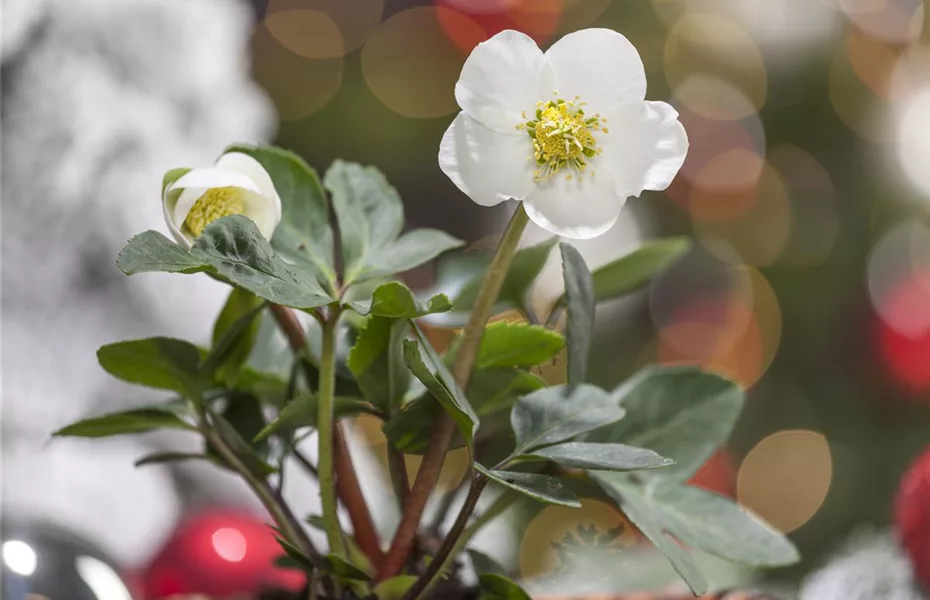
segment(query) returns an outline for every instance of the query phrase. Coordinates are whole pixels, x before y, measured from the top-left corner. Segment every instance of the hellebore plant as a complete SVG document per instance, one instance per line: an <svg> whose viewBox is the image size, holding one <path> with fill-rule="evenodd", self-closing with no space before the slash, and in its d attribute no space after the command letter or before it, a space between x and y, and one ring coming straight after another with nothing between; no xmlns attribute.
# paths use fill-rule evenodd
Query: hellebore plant
<svg viewBox="0 0 930 600"><path fill-rule="evenodd" d="M597 303L635 292L690 247L685 239L658 240L591 272L573 246L559 242L566 289L543 326L527 303L533 284L558 238L518 250L521 234L530 219L557 235L581 238L602 234L614 223L625 200L647 189L664 189L678 172L687 151L687 138L674 110L662 102L644 102L646 83L640 56L623 36L600 28L568 35L543 54L528 37L509 30L478 46L467 61L455 92L462 109L443 138L438 160L443 171L479 205L519 201L493 256L451 252L463 243L439 230L419 229L404 233L403 203L378 170L337 160L320 181L315 171L294 154L272 147L232 146L212 168L169 170L161 187L165 218L175 242L152 230L133 237L119 255L116 266L128 275L147 272L203 273L232 287L208 348L178 339L152 338L109 344L97 352L102 367L121 380L172 392L176 397L159 405L84 420L59 430L55 435L98 437L170 428L189 431L204 440L202 453L165 453L141 458L139 464L201 458L238 473L259 497L272 518L285 561L309 576L305 597L413 599L463 595L465 586L455 574L454 563L480 528L518 502L580 507L580 496L610 501L667 557L696 595L709 587L687 548L756 566L786 565L799 558L792 544L728 499L685 483L726 440L743 404L743 391L725 379L690 367L648 367L615 389L604 390L585 381ZM390 475L402 518L391 540L378 537L346 447L341 421L363 413L379 418L388 444ZM312 523L326 531L327 549L316 548L304 527L305 514L284 502L280 490L289 456L297 456L319 483L323 515ZM441 531L455 492L437 500L438 516L429 528L420 521L449 449L465 446L470 460L463 503L448 531ZM419 297L395 277L441 256L439 270L459 274L455 294ZM465 325L443 355L425 337L421 318L454 310ZM481 561L474 561L482 599L529 598L522 588ZM256 368L264 350L257 334L265 322L273 324L290 344L292 360L271 370ZM564 349L567 355L567 383L550 387L529 370L552 359ZM308 429L318 432L318 464L312 466L294 447ZM422 463L410 487L403 455L423 454ZM488 323L494 315L515 308L524 320ZM340 504L351 519L352 532L342 531L336 514ZM472 515L485 494L494 499L476 518ZM555 326L567 313L565 336ZM348 354L336 350L347 339Z"/></svg>

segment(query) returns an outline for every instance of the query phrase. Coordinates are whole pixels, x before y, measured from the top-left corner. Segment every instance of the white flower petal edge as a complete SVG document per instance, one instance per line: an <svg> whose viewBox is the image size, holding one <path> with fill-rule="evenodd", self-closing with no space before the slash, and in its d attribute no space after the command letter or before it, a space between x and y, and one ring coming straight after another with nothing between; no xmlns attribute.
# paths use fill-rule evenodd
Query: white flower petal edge
<svg viewBox="0 0 930 600"><path fill-rule="evenodd" d="M516 125L525 120L520 113L532 114L535 110L537 101L544 97L548 98L554 89L552 73L542 52L531 38L520 32L508 30L496 35L477 46L467 58L455 88L455 97L461 109L486 127L498 132L513 133Z"/></svg>
<svg viewBox="0 0 930 600"><path fill-rule="evenodd" d="M564 177L557 177L539 185L524 201L525 210L532 221L544 229L557 235L577 239L588 239L596 237L604 233L612 227L618 218L626 199L615 194L613 190L613 182L609 179L575 178L568 180Z"/></svg>
<svg viewBox="0 0 930 600"><path fill-rule="evenodd" d="M596 28L583 30L566 35L549 48L545 56L554 73L555 87L562 98L568 99L577 96L587 104L585 112L606 114L607 110L617 104L644 100L647 86L644 67L640 55L626 37L614 30Z"/></svg>
<svg viewBox="0 0 930 600"><path fill-rule="evenodd" d="M443 136L440 146L439 157L440 168L460 190L481 206L492 206L511 198L522 200L534 189L533 174L535 164L528 159L527 136L521 132L503 133L492 131L462 111L454 120Z"/></svg>
<svg viewBox="0 0 930 600"><path fill-rule="evenodd" d="M661 191L668 187L679 171L687 155L689 142L685 128L678 119L678 112L668 103L649 101L616 107L609 115L612 133L602 137L603 154L599 157L598 174L608 174L613 180L615 193L623 197L638 196L645 190Z"/></svg>
<svg viewBox="0 0 930 600"><path fill-rule="evenodd" d="M237 188L236 196L242 203L242 214L253 220L264 237L270 239L281 218L282 210L281 202L269 174L257 161L242 153L227 153L221 157L214 167L194 169L179 178L165 189L162 200L165 220L171 234L179 244L189 249L196 237L183 226L196 202L209 191L218 188Z"/></svg>

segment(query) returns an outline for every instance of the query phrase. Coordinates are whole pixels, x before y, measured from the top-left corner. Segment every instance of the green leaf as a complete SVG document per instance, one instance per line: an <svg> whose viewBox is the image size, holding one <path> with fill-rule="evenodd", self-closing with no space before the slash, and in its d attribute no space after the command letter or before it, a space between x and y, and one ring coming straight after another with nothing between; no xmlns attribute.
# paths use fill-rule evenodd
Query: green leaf
<svg viewBox="0 0 930 600"><path fill-rule="evenodd" d="M286 555L310 574L316 570L312 560L298 548L281 537L276 535L275 538L284 551ZM273 528L277 532L277 528Z"/></svg>
<svg viewBox="0 0 930 600"><path fill-rule="evenodd" d="M518 397L527 395L547 386L543 380L527 371L515 368L496 367L488 369L476 369L469 381L466 395L478 416L483 417L504 409L510 408Z"/></svg>
<svg viewBox="0 0 930 600"><path fill-rule="evenodd" d="M335 554L330 554L323 558L327 571L328 571L342 578L351 580L366 581L371 581L371 577L369 574Z"/></svg>
<svg viewBox="0 0 930 600"><path fill-rule="evenodd" d="M214 461L216 458L203 453L181 452L157 452L146 455L135 461L134 466L137 467L178 462L192 460L201 460Z"/></svg>
<svg viewBox="0 0 930 600"><path fill-rule="evenodd" d="M221 381L230 381L247 359L252 350L261 322L256 318L264 306L264 302L252 293L233 287L224 306L215 323L213 333L213 348L204 360L201 371L204 376L210 377L215 371Z"/></svg>
<svg viewBox="0 0 930 600"><path fill-rule="evenodd" d="M291 152L276 147L235 145L226 150L244 153L256 159L269 173L282 203L282 219L272 238L272 245L278 253L289 259L314 265L324 279L331 283L335 280L333 253L333 236L331 228L328 201L317 174L302 158Z"/></svg>
<svg viewBox="0 0 930 600"><path fill-rule="evenodd" d="M145 408L112 413L86 419L73 423L60 429L51 435L58 437L73 437L98 438L118 435L142 433L162 429L176 429L196 431L195 427L182 419L174 412L166 409Z"/></svg>
<svg viewBox="0 0 930 600"><path fill-rule="evenodd" d="M513 455L526 454L536 449L557 444L623 418L624 412L618 405L617 401L601 389L591 385L583 384L571 389L563 385L539 390L518 400L511 413L511 422L515 436L516 448Z"/></svg>
<svg viewBox="0 0 930 600"><path fill-rule="evenodd" d="M261 402L256 396L249 394L233 394L228 397L227 404L221 416L233 427L238 434L239 438L247 444L252 452L262 460L267 460L269 449L267 441L263 439L255 439L265 429L266 423Z"/></svg>
<svg viewBox="0 0 930 600"><path fill-rule="evenodd" d="M696 367L647 367L636 374L614 392L615 397L628 414L623 420L593 432L585 437L585 441L600 442L620 442L642 448L647 448L676 461L676 465L647 475L667 481L683 481L689 479L729 437L744 402L744 393L733 383L716 375L703 372Z"/></svg>
<svg viewBox="0 0 930 600"><path fill-rule="evenodd" d="M629 254L595 269L592 274L595 298L597 302L613 299L638 290L645 286L659 273L676 261L691 248L691 240L683 237L673 237L648 242Z"/></svg>
<svg viewBox="0 0 930 600"><path fill-rule="evenodd" d="M469 313L473 306L491 258L491 253L462 252L441 257L436 263L436 292L444 292L453 300L454 312L432 317L435 322L448 326L461 326L467 322ZM550 253L558 238L552 238L539 244L519 250L515 255L502 286L492 314L498 314L511 309L523 309L532 286L546 263Z"/></svg>
<svg viewBox="0 0 930 600"><path fill-rule="evenodd" d="M420 380L433 396L453 418L456 422L468 447L471 448L474 434L479 421L465 395L454 380L442 361L420 330L415 327L417 335L421 343L411 340L403 340L403 358L405 363L416 378ZM420 353L421 346L426 360Z"/></svg>
<svg viewBox="0 0 930 600"><path fill-rule="evenodd" d="M210 265L220 277L271 302L300 309L307 309L326 305L333 301L321 288L314 273L299 264L289 265L277 256L251 219L240 215L234 215L221 218L209 224L193 246L192 255Z"/></svg>
<svg viewBox="0 0 930 600"><path fill-rule="evenodd" d="M452 305L448 298L442 294L438 294L430 298L426 304L417 301L412 291L401 282L393 281L380 285L374 292L370 304L365 302L357 302L351 303L352 308L361 315L369 314L398 319L411 319L434 313L445 312L451 309Z"/></svg>
<svg viewBox="0 0 930 600"><path fill-rule="evenodd" d="M304 427L315 427L317 420L317 396L309 393L302 392L285 405L275 420L270 423L254 436L254 441L260 441L275 433L284 430L292 430ZM373 412L371 406L359 399L336 396L334 400L334 418L338 419L353 415Z"/></svg>
<svg viewBox="0 0 930 600"><path fill-rule="evenodd" d="M568 306L567 331L568 356L567 379L570 386L582 383L586 378L588 358L593 334L596 305L592 277L581 254L569 244L562 242L560 246L562 258L564 279Z"/></svg>
<svg viewBox="0 0 930 600"><path fill-rule="evenodd" d="M406 592L416 583L419 577L411 575L399 575L383 581L374 587L372 591L379 600L401 600Z"/></svg>
<svg viewBox="0 0 930 600"><path fill-rule="evenodd" d="M175 391L192 400L196 400L200 395L199 369L200 365L200 354L197 347L185 341L171 338L156 337L143 339L119 342L102 346L97 353L98 362L108 373L126 382L155 388Z"/></svg>
<svg viewBox="0 0 930 600"><path fill-rule="evenodd" d="M193 256L186 250L162 234L153 230L149 230L133 236L119 254L116 261L117 268L127 275L150 272L184 273L189 274L208 270L209 266Z"/></svg>
<svg viewBox="0 0 930 600"><path fill-rule="evenodd" d="M344 270L346 283L352 283L364 270L373 256L391 244L403 229L403 204L397 192L377 169L336 160L324 175L324 186L330 191L340 230Z"/></svg>
<svg viewBox="0 0 930 600"><path fill-rule="evenodd" d="M267 463L258 456L252 444L244 439L239 430L222 415L214 414L212 418L213 425L216 431L226 443L232 451L252 473L262 477L275 472L275 468ZM208 452L216 454L214 449L208 447Z"/></svg>
<svg viewBox="0 0 930 600"><path fill-rule="evenodd" d="M536 450L529 454L521 455L519 460L549 460L563 466L572 468L614 471L629 471L660 468L674 464L673 460L665 458L650 450L618 444L604 444L580 442L569 442Z"/></svg>
<svg viewBox="0 0 930 600"><path fill-rule="evenodd" d="M555 357L564 346L564 339L560 334L541 326L502 321L488 325L485 329L476 361L477 368L504 367L531 367L545 362Z"/></svg>
<svg viewBox="0 0 930 600"><path fill-rule="evenodd" d="M565 506L573 508L581 508L581 503L577 496L562 483L558 478L542 474L504 471L492 471L475 462L474 468L480 473L499 484L544 503Z"/></svg>
<svg viewBox="0 0 930 600"><path fill-rule="evenodd" d="M480 594L477 600L532 600L528 593L524 590L515 582L503 575L494 573L487 573L479 576L479 580Z"/></svg>
<svg viewBox="0 0 930 600"><path fill-rule="evenodd" d="M607 473L591 473L592 477L609 496L614 499L620 509L629 519L669 560L674 568L682 577L696 596L706 593L709 584L697 567L689 553L674 540L666 535L662 523L653 519L652 507L640 492L638 486L624 485L620 482L627 480L625 476Z"/></svg>
<svg viewBox="0 0 930 600"><path fill-rule="evenodd" d="M403 320L397 320L379 316L372 316L359 334L354 345L347 358L347 366L353 374L366 400L385 410L400 405L409 386L411 375L403 363L401 343L409 329L409 324Z"/></svg>
<svg viewBox="0 0 930 600"><path fill-rule="evenodd" d="M370 271L364 275L364 279L375 277L382 277L407 271L432 260L444 252L462 246L464 242L442 231L434 229L416 229L403 235L384 250L372 256L370 262ZM355 281L361 281L363 277L358 277Z"/></svg>
<svg viewBox="0 0 930 600"><path fill-rule="evenodd" d="M192 169L188 168L175 168L167 171L163 177L161 191L163 195L168 187Z"/></svg>
<svg viewBox="0 0 930 600"><path fill-rule="evenodd" d="M485 553L472 549L466 549L473 567L477 575L492 573L506 576L506 570L495 560Z"/></svg>
<svg viewBox="0 0 930 600"><path fill-rule="evenodd" d="M444 409L431 393L427 393L409 402L405 405L382 426L383 433L394 447L406 454L421 454L425 451L430 434ZM459 436L455 436L450 444L450 450L464 446L464 439Z"/></svg>

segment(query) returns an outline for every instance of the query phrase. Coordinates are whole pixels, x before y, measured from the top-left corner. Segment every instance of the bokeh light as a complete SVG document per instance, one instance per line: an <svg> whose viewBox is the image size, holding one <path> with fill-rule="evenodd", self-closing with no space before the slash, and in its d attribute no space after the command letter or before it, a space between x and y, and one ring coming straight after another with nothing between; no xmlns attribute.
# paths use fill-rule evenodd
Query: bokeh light
<svg viewBox="0 0 930 600"><path fill-rule="evenodd" d="M440 25L453 41L466 53L471 51L477 43L508 29L518 30L534 38L537 43L544 46L549 42L561 20L565 0L436 0ZM461 36L461 24L457 22L456 16L464 16L477 25L483 33L477 40L471 35Z"/></svg>
<svg viewBox="0 0 930 600"><path fill-rule="evenodd" d="M549 575L562 566L555 544L569 540L578 541L579 528L589 528L593 526L599 534L614 532L616 536L608 548L588 548L592 552L604 553L611 550L620 551L635 544L638 538L635 528L617 508L600 501L589 499L582 499L582 508L571 508L559 506L548 506L537 514L525 529L520 548L519 567L522 578L529 580Z"/></svg>
<svg viewBox="0 0 930 600"><path fill-rule="evenodd" d="M726 449L721 449L714 453L698 470L687 483L691 485L729 497L735 497L736 491L736 470L731 453Z"/></svg>
<svg viewBox="0 0 930 600"><path fill-rule="evenodd" d="M875 75L875 66L865 66L856 54L857 63L853 64L845 46L836 51L829 69L828 84L830 102L837 115L852 131L870 141L881 142L889 141L892 134L883 111L883 99L873 87L877 85L881 91L881 74ZM870 73L864 81L856 68L860 71Z"/></svg>
<svg viewBox="0 0 930 600"><path fill-rule="evenodd" d="M431 7L417 7L400 12L384 22L371 34L361 53L362 72L371 91L388 107L402 116L414 118L432 118L446 116L458 110L453 91L466 55L448 36L440 24L440 12L444 22L454 22L455 40L474 40L475 45L485 37L484 30L467 16L450 10Z"/></svg>
<svg viewBox="0 0 930 600"><path fill-rule="evenodd" d="M897 155L903 172L924 197L930 207L930 139L930 84L906 100L898 119L896 135L896 143Z"/></svg>
<svg viewBox="0 0 930 600"><path fill-rule="evenodd" d="M833 474L833 463L830 448L825 436L817 432L808 430L783 430L768 436L759 442L747 455L740 466L737 478L737 497L740 503L761 517L775 528L785 533L795 531L809 521L821 507L830 488Z"/></svg>
<svg viewBox="0 0 930 600"><path fill-rule="evenodd" d="M905 337L916 338L930 331L930 279L927 275L930 271L930 229L917 219L903 222L888 230L873 248L868 263L868 286L870 299L876 312L885 324Z"/></svg>
<svg viewBox="0 0 930 600"><path fill-rule="evenodd" d="M879 347L883 361L893 379L909 392L919 394L930 391L930 326L920 330L904 333L881 321L879 325ZM905 314L911 312L926 315L930 306L930 269L915 274L898 285L889 295L885 304L893 314Z"/></svg>
<svg viewBox="0 0 930 600"><path fill-rule="evenodd" d="M923 0L837 0L838 5L856 27L873 37L896 43L905 43L915 40L920 36L923 26Z"/></svg>
<svg viewBox="0 0 930 600"><path fill-rule="evenodd" d="M266 26L282 45L299 55L309 58L332 58L357 49L362 46L368 36L380 22L384 8L384 0L353 0L349 2L342 0L269 0L265 16Z"/></svg>

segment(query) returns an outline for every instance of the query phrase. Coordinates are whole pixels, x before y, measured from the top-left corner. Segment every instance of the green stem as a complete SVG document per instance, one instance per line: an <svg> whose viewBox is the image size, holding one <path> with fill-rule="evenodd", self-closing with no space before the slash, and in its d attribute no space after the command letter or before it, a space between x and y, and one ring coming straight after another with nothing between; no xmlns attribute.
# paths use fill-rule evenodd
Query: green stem
<svg viewBox="0 0 930 600"><path fill-rule="evenodd" d="M318 405L317 423L318 427L318 473L324 526L331 553L345 559L346 555L341 529L338 520L333 452L334 422L335 356L335 342L336 326L339 316L339 310L334 308L322 326L322 351L319 368Z"/></svg>
<svg viewBox="0 0 930 600"><path fill-rule="evenodd" d="M480 288L468 322L463 332L452 369L453 378L462 389L466 389L471 375L486 325L491 315L498 298L521 236L528 222L528 217L521 202L517 207L503 235ZM455 429L455 422L444 412L437 421L412 488L390 548L376 579L382 581L400 573L413 547L420 519L432 491L435 487Z"/></svg>

